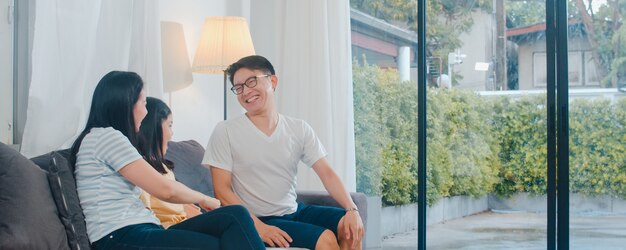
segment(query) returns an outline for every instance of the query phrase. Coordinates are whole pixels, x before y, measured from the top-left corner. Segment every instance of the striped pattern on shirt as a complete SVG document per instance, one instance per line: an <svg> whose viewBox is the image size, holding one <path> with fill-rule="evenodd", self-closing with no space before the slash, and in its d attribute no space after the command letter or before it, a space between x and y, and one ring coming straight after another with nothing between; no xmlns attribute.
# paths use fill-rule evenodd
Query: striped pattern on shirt
<svg viewBox="0 0 626 250"><path fill-rule="evenodd" d="M119 172L122 168L131 163L142 158L130 141L119 131L107 126L107 128L94 128L84 137L77 154L75 174L78 194L85 218L89 239L92 243L112 232L125 226L144 223L160 224L158 220L149 210L145 208L139 197L141 190L122 176Z"/></svg>

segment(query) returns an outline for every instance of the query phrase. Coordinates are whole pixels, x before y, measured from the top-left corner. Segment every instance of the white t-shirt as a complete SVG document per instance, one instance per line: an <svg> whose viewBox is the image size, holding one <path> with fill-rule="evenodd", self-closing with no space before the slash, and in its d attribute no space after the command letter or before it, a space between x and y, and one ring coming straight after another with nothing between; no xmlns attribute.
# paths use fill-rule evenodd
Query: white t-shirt
<svg viewBox="0 0 626 250"><path fill-rule="evenodd" d="M159 221L150 210L146 208L139 198L141 190L122 176L118 171L134 161L142 158L130 141L119 131L107 126L107 128L94 128L84 137L77 154L75 174L78 194L85 218L88 236L92 243L112 232L125 226L144 223L151 223L160 225Z"/></svg>
<svg viewBox="0 0 626 250"><path fill-rule="evenodd" d="M268 136L258 129L245 114L239 117L218 123L209 141L203 162L205 164L232 172L232 188L242 201L244 206L257 216L279 216L295 212L297 207L296 199L297 167L300 161L310 167L321 158L326 156L326 151L310 126L302 120L279 115L278 123L272 135Z"/></svg>

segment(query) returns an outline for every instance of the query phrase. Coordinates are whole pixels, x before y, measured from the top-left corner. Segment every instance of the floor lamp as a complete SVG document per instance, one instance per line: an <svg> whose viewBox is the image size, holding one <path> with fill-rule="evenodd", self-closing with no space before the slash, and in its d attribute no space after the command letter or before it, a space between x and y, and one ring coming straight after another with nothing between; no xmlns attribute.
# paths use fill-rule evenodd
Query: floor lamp
<svg viewBox="0 0 626 250"><path fill-rule="evenodd" d="M197 73L212 74L223 74L223 81L224 87L223 91L224 109L224 120L227 120L227 89L226 68L231 64L243 57L256 54L254 48L246 20L242 17L227 16L206 17L202 32L200 42L196 51L193 62L192 71Z"/></svg>
<svg viewBox="0 0 626 250"><path fill-rule="evenodd" d="M185 41L183 29L181 24L173 22L161 22L161 44L162 62L163 84L164 91L169 93L169 105L172 109L172 92L182 89L188 86L193 82L193 78Z"/></svg>

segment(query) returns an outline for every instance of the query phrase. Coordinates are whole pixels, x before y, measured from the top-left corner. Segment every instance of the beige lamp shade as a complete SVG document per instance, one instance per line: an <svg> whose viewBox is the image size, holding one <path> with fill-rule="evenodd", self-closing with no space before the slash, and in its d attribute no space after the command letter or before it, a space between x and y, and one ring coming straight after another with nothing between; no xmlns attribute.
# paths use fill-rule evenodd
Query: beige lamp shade
<svg viewBox="0 0 626 250"><path fill-rule="evenodd" d="M242 17L228 16L217 16L213 17L207 17L202 30L200 42L195 54L192 68L193 72L209 74L223 74L225 69L231 64L243 57L256 54L255 52L249 30L246 20Z"/></svg>
<svg viewBox="0 0 626 250"><path fill-rule="evenodd" d="M182 89L188 86L193 82L193 78L183 30L181 24L173 22L161 22L161 43L162 61L163 83L164 91L171 92Z"/></svg>

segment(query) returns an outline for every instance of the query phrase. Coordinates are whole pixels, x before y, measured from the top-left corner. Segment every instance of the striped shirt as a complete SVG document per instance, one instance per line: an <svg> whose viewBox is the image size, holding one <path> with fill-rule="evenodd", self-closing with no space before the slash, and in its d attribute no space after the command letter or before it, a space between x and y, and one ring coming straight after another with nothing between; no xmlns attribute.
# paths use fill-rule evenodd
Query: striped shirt
<svg viewBox="0 0 626 250"><path fill-rule="evenodd" d="M77 154L75 174L78 194L85 218L89 239L92 243L112 232L125 226L144 223L160 224L157 218L146 208L139 198L141 190L122 176L119 172L125 166L137 160L142 158L135 148L125 136L117 130L107 126L107 128L94 128L84 137Z"/></svg>

